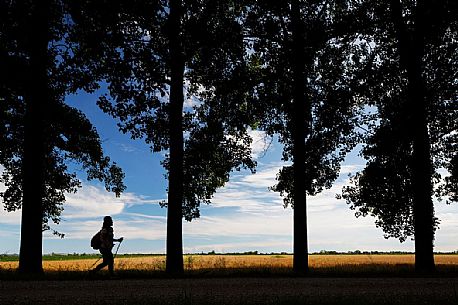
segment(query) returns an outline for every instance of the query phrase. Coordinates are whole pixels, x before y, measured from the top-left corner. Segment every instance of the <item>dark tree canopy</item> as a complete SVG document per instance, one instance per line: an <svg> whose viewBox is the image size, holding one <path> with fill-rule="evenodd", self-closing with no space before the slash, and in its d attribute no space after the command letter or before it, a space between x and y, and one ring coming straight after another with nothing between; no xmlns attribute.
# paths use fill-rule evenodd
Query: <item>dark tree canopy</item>
<svg viewBox="0 0 458 305"><path fill-rule="evenodd" d="M368 55L367 45L355 43L355 39L358 33L351 31L351 20L360 14L360 8L349 1L331 5L325 1L300 1L300 5L304 44L303 56L306 60L303 67L305 76L302 84L305 96L303 107L308 114L302 128L306 131L305 147L307 180L305 188L309 195L314 195L331 186L333 181L337 178L343 158L358 142L359 133L355 131L362 103L358 103L361 87L358 82L367 65ZM292 125L295 109L292 105L294 70L298 60L290 54L298 42L294 40L290 14L290 3L284 2L275 4L259 3L250 11L251 15L248 21L253 36L249 43L254 52L250 59L257 78L254 90L259 109L253 111L259 115L259 127L271 135L278 134L284 147L283 161L294 161L292 155L293 146ZM285 205L293 204L291 196L292 192L292 168L286 165L279 175L279 184L273 189L289 195L285 199Z"/></svg>
<svg viewBox="0 0 458 305"><path fill-rule="evenodd" d="M81 185L80 180L74 171L70 171L68 167L69 162L81 164L82 168L87 172L87 179L104 181L106 189L119 195L126 187L121 183L124 175L116 164L110 164L110 159L103 155L100 139L94 127L81 112L62 103L56 111L56 120L50 123L50 130L48 134L50 141L48 154L46 158L45 193L43 200L43 230L49 229L48 219L58 224L65 200L65 193L74 193ZM10 108L4 112L9 113L4 121L8 129L3 135L1 141L0 162L4 168L0 181L5 184L6 190L0 194L3 200L4 208L8 211L13 211L22 208L22 154L23 112ZM1 106L8 105L4 102Z"/></svg>
<svg viewBox="0 0 458 305"><path fill-rule="evenodd" d="M184 182L183 215L188 221L199 216L199 206L201 202L208 203L216 189L228 181L230 170L243 166L254 167L249 150L250 139L243 129L243 118L237 116L243 113L234 97L223 96L236 88L237 83L229 84L225 77L231 75L243 61L244 51L240 25L235 18L241 8L224 1L183 1L179 40L182 46L185 68L183 79L186 102L183 112L184 150ZM169 46L170 40L169 26L170 18L168 6L162 1L141 2L120 1L117 8L103 1L89 1L81 13L82 34L87 40L87 52L100 54L93 68L102 72L108 84L109 94L100 98L99 107L119 120L119 127L122 132L131 134L132 138L142 138L150 145L153 152L168 151L170 147L170 110L171 68L175 59ZM171 160L168 154L163 165L169 170Z"/></svg>

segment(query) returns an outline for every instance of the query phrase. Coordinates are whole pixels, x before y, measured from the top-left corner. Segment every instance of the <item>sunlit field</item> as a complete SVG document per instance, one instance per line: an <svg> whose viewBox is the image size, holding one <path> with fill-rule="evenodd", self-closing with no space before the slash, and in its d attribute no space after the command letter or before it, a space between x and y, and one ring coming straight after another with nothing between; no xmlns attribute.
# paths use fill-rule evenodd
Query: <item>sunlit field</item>
<svg viewBox="0 0 458 305"><path fill-rule="evenodd" d="M0 262L0 304L53 304L82 305L86 304L159 305L181 304L188 305L299 305L406 305L429 304L458 305L458 255L452 254L434 256L438 273L417 275L414 270L414 256L410 254L391 255L381 254L326 255L310 255L310 273L306 276L299 276L292 271L292 255L184 255L185 275L171 276L165 272L165 255L139 256L121 256L116 259L114 277L106 271L94 274L88 272L97 261L97 257L85 255L83 259L73 259L78 255L54 255L43 260L45 274L33 277L14 272L19 262Z"/></svg>
<svg viewBox="0 0 458 305"><path fill-rule="evenodd" d="M256 269L287 269L292 267L292 255L185 255L184 260L185 270L190 271L207 270ZM346 270L359 269L376 269L382 267L393 269L400 266L406 268L413 267L414 261L414 255L410 254L391 255L385 254L362 254L360 255L309 255L309 262L310 268L315 270L326 269L342 269ZM118 257L115 261L115 270L120 271L163 271L165 268L165 256L142 256L138 257ZM42 262L45 271L83 271L91 269L96 262L97 258L88 259L56 260ZM450 267L458 267L458 255L446 254L444 255L435 255L435 261L437 266ZM7 270L12 270L18 267L18 261L13 262L0 262L0 269Z"/></svg>

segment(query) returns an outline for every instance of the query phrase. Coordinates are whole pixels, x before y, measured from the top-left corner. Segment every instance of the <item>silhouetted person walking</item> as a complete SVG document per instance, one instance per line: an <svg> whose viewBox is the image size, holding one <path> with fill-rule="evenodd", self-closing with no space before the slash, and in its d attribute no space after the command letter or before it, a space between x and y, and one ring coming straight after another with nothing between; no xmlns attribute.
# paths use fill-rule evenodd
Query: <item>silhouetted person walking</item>
<svg viewBox="0 0 458 305"><path fill-rule="evenodd" d="M103 262L96 266L97 267L92 272L96 272L108 265L108 269L111 275L114 271L114 259L112 251L113 246L114 246L113 242L123 242L123 237L118 239L114 239L114 234L112 226L113 226L113 219L109 216L105 216L104 219L102 228L100 232L100 252L103 258Z"/></svg>

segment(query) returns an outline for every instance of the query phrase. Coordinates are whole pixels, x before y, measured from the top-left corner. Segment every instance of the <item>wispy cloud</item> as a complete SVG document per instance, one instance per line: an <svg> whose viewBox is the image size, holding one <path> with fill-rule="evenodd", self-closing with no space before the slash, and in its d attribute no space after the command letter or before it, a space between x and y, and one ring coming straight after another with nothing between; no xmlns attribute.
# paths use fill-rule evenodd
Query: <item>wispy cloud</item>
<svg viewBox="0 0 458 305"><path fill-rule="evenodd" d="M185 252L217 251L228 252L253 250L270 251L292 251L292 220L293 212L291 208L284 209L280 195L267 189L274 184L276 175L283 164L276 162L261 164L256 174L235 173L225 187L217 191L211 205L201 207L201 218L189 222L183 222L183 232ZM84 250L72 249L72 251L87 251L86 241L100 228L103 215L111 215L115 218L115 236L125 236L127 241L136 241L136 245L127 243L123 247L123 252L148 251L165 252L166 228L166 209L154 210L159 199L153 199L132 193L125 193L119 198L105 191L102 186L84 184L82 189L76 194L68 195L61 224L55 228L66 234L65 244L74 241L85 245ZM380 229L376 228L372 217L355 218L354 214L342 200L337 200L335 196L348 182L348 172L354 172L360 169L362 165L348 165L343 167L339 178L330 189L307 199L308 221L307 225L310 251L331 250L345 251L358 249L363 250L413 250L413 244L410 240L403 244L393 239L385 240ZM450 251L456 249L458 211L455 206L436 202L436 214L442 221L435 240L436 251ZM0 214L0 225L20 225L20 212L8 213L2 210ZM5 236L11 239L16 232L2 230ZM154 207L147 213L144 207ZM46 239L53 239L47 232ZM0 184L0 190L5 188ZM51 252L52 248L44 251Z"/></svg>
<svg viewBox="0 0 458 305"><path fill-rule="evenodd" d="M272 162L268 164L260 164L260 167L256 173L251 175L245 175L240 179L240 183L243 183L247 187L254 187L267 190L270 187L276 184L276 177L280 169L284 166L289 165L289 163L279 162Z"/></svg>
<svg viewBox="0 0 458 305"><path fill-rule="evenodd" d="M349 165L342 165L341 167L340 174L341 176L350 174L354 174L359 171L363 169L364 167L364 165L362 164L353 164Z"/></svg>
<svg viewBox="0 0 458 305"><path fill-rule="evenodd" d="M21 221L21 211L19 210L13 212L9 212L5 211L3 204L3 202L2 201L1 207L2 207L0 211L0 225L4 224L9 225L19 225Z"/></svg>
<svg viewBox="0 0 458 305"><path fill-rule="evenodd" d="M249 129L248 132L249 135L252 139L251 147L252 155L253 159L257 159L261 157L266 153L268 149L274 149L274 146L272 144L274 140L273 137L269 136L266 132L262 131Z"/></svg>
<svg viewBox="0 0 458 305"><path fill-rule="evenodd" d="M122 236L129 240L139 239L148 240L165 240L166 218L148 219L140 217L138 218L129 218L129 220L120 220L114 215L114 226L115 236ZM59 230L65 233L67 239L80 239L87 240L102 227L102 217L98 217L101 219L93 220L88 220L80 219L69 221L65 221L59 226Z"/></svg>
<svg viewBox="0 0 458 305"><path fill-rule="evenodd" d="M274 165L270 165L258 170L256 174L238 174L233 176L230 182L227 183L224 188L218 189L212 201L212 207L219 208L223 208L232 207L243 213L263 213L270 209L276 209L281 207L281 199L278 194L267 189L275 183L275 177L280 167L274 163Z"/></svg>
<svg viewBox="0 0 458 305"><path fill-rule="evenodd" d="M129 206L137 204L157 204L159 200L154 200L131 193L124 193L118 198L112 193L107 192L106 190L99 186L83 184L83 187L76 193L67 195L63 217L67 219L95 217L102 215L117 215L123 212L126 206Z"/></svg>
<svg viewBox="0 0 458 305"><path fill-rule="evenodd" d="M253 237L264 238L267 236L291 236L291 211L285 210L282 215L272 213L262 218L255 214L250 214L244 215L240 213L235 215L235 213L224 216L205 216L184 225L184 237L218 237L223 240L230 237L234 238Z"/></svg>
<svg viewBox="0 0 458 305"><path fill-rule="evenodd" d="M127 144L123 143L119 143L119 148L120 146L121 151L128 153L138 152L139 151L138 148L137 148L132 145Z"/></svg>

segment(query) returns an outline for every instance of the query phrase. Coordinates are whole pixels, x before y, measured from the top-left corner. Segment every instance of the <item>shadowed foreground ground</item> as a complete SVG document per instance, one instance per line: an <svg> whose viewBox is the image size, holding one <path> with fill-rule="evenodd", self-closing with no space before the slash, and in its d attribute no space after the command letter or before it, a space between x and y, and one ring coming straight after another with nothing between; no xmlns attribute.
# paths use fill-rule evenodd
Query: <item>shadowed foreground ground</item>
<svg viewBox="0 0 458 305"><path fill-rule="evenodd" d="M37 281L0 281L0 304L45 304L49 305L58 304L72 305L93 304L458 304L458 278L297 278L291 277L265 278L243 277L241 278L193 278L171 279L127 279L64 281L47 280Z"/></svg>

